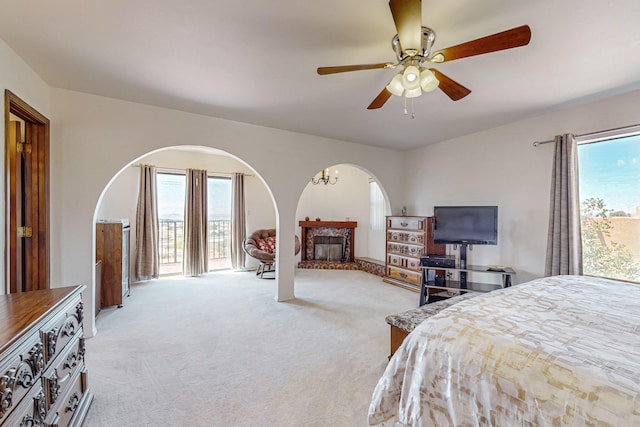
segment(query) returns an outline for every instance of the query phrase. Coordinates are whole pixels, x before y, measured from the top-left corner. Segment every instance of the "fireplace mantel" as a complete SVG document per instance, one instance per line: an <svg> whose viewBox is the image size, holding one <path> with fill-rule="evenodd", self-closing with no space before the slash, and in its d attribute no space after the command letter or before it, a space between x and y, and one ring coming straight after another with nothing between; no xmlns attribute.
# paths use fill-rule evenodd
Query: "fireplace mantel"
<svg viewBox="0 0 640 427"><path fill-rule="evenodd" d="M299 226L305 228L316 227L339 228L357 228L357 221L299 221Z"/></svg>
<svg viewBox="0 0 640 427"><path fill-rule="evenodd" d="M355 259L354 250L354 241L355 229L357 226L357 221L299 221L299 225L301 228L301 254L302 261L309 260L313 260L313 235L319 232L313 229L334 229L342 231L349 231L345 234L348 235L347 247L348 261L353 263Z"/></svg>

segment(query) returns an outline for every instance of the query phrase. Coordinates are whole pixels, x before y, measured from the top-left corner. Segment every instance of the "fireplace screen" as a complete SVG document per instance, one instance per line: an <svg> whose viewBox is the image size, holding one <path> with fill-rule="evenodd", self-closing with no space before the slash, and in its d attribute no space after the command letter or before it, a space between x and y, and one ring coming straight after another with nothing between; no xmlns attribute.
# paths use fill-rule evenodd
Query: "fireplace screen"
<svg viewBox="0 0 640 427"><path fill-rule="evenodd" d="M314 260L342 261L344 251L344 237L340 236L314 236Z"/></svg>

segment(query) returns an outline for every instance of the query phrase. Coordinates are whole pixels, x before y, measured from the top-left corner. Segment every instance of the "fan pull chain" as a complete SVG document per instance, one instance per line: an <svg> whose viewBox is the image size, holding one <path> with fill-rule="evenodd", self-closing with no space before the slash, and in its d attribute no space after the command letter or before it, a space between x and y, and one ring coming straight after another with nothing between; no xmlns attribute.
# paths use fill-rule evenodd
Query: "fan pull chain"
<svg viewBox="0 0 640 427"><path fill-rule="evenodd" d="M411 119L415 119L414 104L414 100L412 97L411 102ZM404 114L405 116L408 115L407 102L407 98L405 95L404 100Z"/></svg>

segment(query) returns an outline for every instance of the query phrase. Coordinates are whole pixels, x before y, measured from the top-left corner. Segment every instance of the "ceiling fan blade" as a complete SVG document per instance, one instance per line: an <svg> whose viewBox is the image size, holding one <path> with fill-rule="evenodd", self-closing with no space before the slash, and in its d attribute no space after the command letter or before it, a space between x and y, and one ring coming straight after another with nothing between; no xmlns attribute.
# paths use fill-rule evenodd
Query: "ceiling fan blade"
<svg viewBox="0 0 640 427"><path fill-rule="evenodd" d="M471 93L471 91L457 82L435 69L429 69L433 73L439 82L438 88L440 89L448 96L454 101L460 100L466 96Z"/></svg>
<svg viewBox="0 0 640 427"><path fill-rule="evenodd" d="M421 25L422 27L421 18L422 14L421 7L421 0L390 0L389 4L396 28L401 47L403 51L411 55L420 51L421 45L422 32Z"/></svg>
<svg viewBox="0 0 640 427"><path fill-rule="evenodd" d="M393 64L387 63L378 63L374 64L369 64L351 65L341 66L319 67L317 69L317 73L320 75L324 75L338 73L354 71L385 68Z"/></svg>
<svg viewBox="0 0 640 427"><path fill-rule="evenodd" d="M474 40L437 51L431 56L431 61L438 63L488 53L517 47L527 45L531 38L531 31L529 25L524 25L515 28L491 35Z"/></svg>
<svg viewBox="0 0 640 427"><path fill-rule="evenodd" d="M385 87L366 109L378 109L382 107L391 96L393 94Z"/></svg>

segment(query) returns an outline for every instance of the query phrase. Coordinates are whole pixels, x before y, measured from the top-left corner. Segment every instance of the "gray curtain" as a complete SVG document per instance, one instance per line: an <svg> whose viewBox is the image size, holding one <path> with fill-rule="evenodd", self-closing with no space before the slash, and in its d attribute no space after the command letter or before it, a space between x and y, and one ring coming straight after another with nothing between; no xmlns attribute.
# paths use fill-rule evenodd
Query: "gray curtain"
<svg viewBox="0 0 640 427"><path fill-rule="evenodd" d="M545 272L546 276L565 274L582 274L582 250L580 216L580 201L578 189L578 170L577 143L574 136L570 134L555 136L555 152L552 176L548 237Z"/></svg>
<svg viewBox="0 0 640 427"><path fill-rule="evenodd" d="M135 274L136 280L147 280L159 277L159 244L157 202L156 169L154 166L146 165L140 165L139 191L136 218L136 251Z"/></svg>
<svg viewBox="0 0 640 427"><path fill-rule="evenodd" d="M244 175L241 173L234 173L232 176L232 204L231 227L231 258L232 268L238 270L245 268L245 253L242 247L242 244L246 236L245 198L244 195Z"/></svg>
<svg viewBox="0 0 640 427"><path fill-rule="evenodd" d="M203 170L187 169L186 174L186 189L183 255L183 274L186 276L198 276L208 271L207 228L207 172Z"/></svg>

